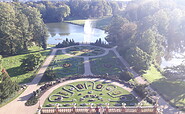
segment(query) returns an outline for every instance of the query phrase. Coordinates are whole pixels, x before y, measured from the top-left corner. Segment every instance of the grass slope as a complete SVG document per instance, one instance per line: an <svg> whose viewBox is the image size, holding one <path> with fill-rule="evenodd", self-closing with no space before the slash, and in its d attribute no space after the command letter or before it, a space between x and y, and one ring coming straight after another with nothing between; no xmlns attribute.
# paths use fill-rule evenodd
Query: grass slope
<svg viewBox="0 0 185 114"><path fill-rule="evenodd" d="M151 83L163 78L165 77L163 76L162 75L158 70L157 70L153 64L152 64L150 68L149 67L149 71L148 69L144 75L143 73L143 77L146 79L147 79L148 82Z"/></svg>
<svg viewBox="0 0 185 114"><path fill-rule="evenodd" d="M20 84L25 83L27 83L31 81L34 77L37 70L36 68L34 71L26 72L19 66L22 64L21 60L25 58L28 53L33 53L31 54L37 53L41 53L42 57L41 59L43 60L47 57L50 52L50 50L42 50L41 48L37 47L33 47L31 48L30 48L28 52L24 52L24 54L12 56L3 58L3 67L6 69L10 76L13 82L14 81L15 81Z"/></svg>
<svg viewBox="0 0 185 114"><path fill-rule="evenodd" d="M98 19L91 19L89 20L94 21L94 27L97 28L104 30L109 26L112 18L113 17L110 16L106 17ZM78 25L83 26L84 26L85 22L87 19L73 19L69 20L66 20L65 22Z"/></svg>

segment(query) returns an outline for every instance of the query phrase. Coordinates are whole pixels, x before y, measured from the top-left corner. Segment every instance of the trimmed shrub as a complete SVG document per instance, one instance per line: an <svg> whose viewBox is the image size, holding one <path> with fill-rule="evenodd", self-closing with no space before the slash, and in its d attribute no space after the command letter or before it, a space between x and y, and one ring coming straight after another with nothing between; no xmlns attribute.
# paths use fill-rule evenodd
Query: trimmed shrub
<svg viewBox="0 0 185 114"><path fill-rule="evenodd" d="M121 73L120 72L119 76L121 80L128 81L133 78L133 74L132 73L128 71L125 71Z"/></svg>

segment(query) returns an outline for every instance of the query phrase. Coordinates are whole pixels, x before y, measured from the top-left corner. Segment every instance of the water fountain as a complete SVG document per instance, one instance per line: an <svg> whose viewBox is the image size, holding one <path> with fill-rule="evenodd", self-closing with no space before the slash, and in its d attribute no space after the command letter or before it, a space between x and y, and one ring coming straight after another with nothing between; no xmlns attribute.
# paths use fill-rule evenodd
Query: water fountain
<svg viewBox="0 0 185 114"><path fill-rule="evenodd" d="M91 20L87 20L85 21L84 30L84 41L82 42L86 43L90 43L94 32L93 26L93 22Z"/></svg>

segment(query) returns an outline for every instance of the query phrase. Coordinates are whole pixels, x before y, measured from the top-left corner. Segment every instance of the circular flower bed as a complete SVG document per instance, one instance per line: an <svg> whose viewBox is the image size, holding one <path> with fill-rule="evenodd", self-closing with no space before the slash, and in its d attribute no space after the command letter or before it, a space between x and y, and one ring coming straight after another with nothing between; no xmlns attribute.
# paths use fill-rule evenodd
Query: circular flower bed
<svg viewBox="0 0 185 114"><path fill-rule="evenodd" d="M111 68L113 66L110 64L104 64L104 67L107 68Z"/></svg>

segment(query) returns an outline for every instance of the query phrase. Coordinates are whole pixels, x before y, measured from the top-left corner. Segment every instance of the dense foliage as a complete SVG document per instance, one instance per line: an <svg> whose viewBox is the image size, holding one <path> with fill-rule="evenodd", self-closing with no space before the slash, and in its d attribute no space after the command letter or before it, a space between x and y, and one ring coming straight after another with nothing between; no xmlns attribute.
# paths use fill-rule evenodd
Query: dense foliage
<svg viewBox="0 0 185 114"><path fill-rule="evenodd" d="M110 5L107 1L103 0L94 0L90 1L80 0L70 0L68 3L71 9L71 16L73 17L88 18L92 17L93 18L101 18L99 17L107 16L112 14L112 9Z"/></svg>
<svg viewBox="0 0 185 114"><path fill-rule="evenodd" d="M54 2L44 1L40 1L38 2L31 2L25 3L28 5L34 7L38 9L42 15L42 17L45 23L46 22L58 22L63 21L65 17L67 17L70 13L70 9L68 5L67 5L63 2Z"/></svg>
<svg viewBox="0 0 185 114"><path fill-rule="evenodd" d="M172 52L174 51L178 52L180 51L184 51L185 34L184 29L185 31L185 14L184 7L176 3L171 0L166 4L167 1L162 1L158 0L152 1L138 0L129 3L124 11L113 17L111 25L107 31L109 32L107 39L109 42L118 45L118 49L121 55L125 57L128 62L132 65L139 71L148 69L152 61L157 61L162 56L164 55L164 51Z"/></svg>
<svg viewBox="0 0 185 114"><path fill-rule="evenodd" d="M128 71L124 71L125 72L121 72L119 75L119 78L122 80L128 81L134 77L132 73Z"/></svg>
<svg viewBox="0 0 185 114"><path fill-rule="evenodd" d="M48 68L46 72L45 71L44 75L48 80L55 80L56 78L56 74L52 68Z"/></svg>
<svg viewBox="0 0 185 114"><path fill-rule="evenodd" d="M97 39L95 43L91 43L91 45L100 46L100 47L109 48L112 46L107 43L101 40L101 38L100 38L98 39Z"/></svg>
<svg viewBox="0 0 185 114"><path fill-rule="evenodd" d="M1 55L0 56L0 72L2 69L2 65L3 59Z"/></svg>
<svg viewBox="0 0 185 114"><path fill-rule="evenodd" d="M181 63L183 64L181 64L177 66L168 67L164 69L163 75L167 77L168 79L177 80L179 79L184 80L185 78L185 64Z"/></svg>
<svg viewBox="0 0 185 114"><path fill-rule="evenodd" d="M35 54L31 54L27 55L28 56L24 59L22 61L21 67L26 71L31 71L37 68L38 66L38 64L39 66L42 61L41 59L42 55L39 53Z"/></svg>
<svg viewBox="0 0 185 114"><path fill-rule="evenodd" d="M104 16L108 16L113 14L117 14L123 8L124 4L124 2L118 2L102 0L94 0L90 1L84 0L71 0L67 1L47 1L29 2L25 3L30 6L34 7L38 9L42 15L44 22L58 22L62 21L67 18L67 19L71 19L78 18L76 19L87 18L100 18Z"/></svg>
<svg viewBox="0 0 185 114"><path fill-rule="evenodd" d="M28 6L22 3L10 3L0 2L0 48L0 54L3 55L12 55L20 53L20 52L28 49L28 46L35 44L39 46L41 46L45 49L46 48L46 44L47 32L45 25L42 20L41 17L41 15L37 9L32 7L28 7Z"/></svg>

